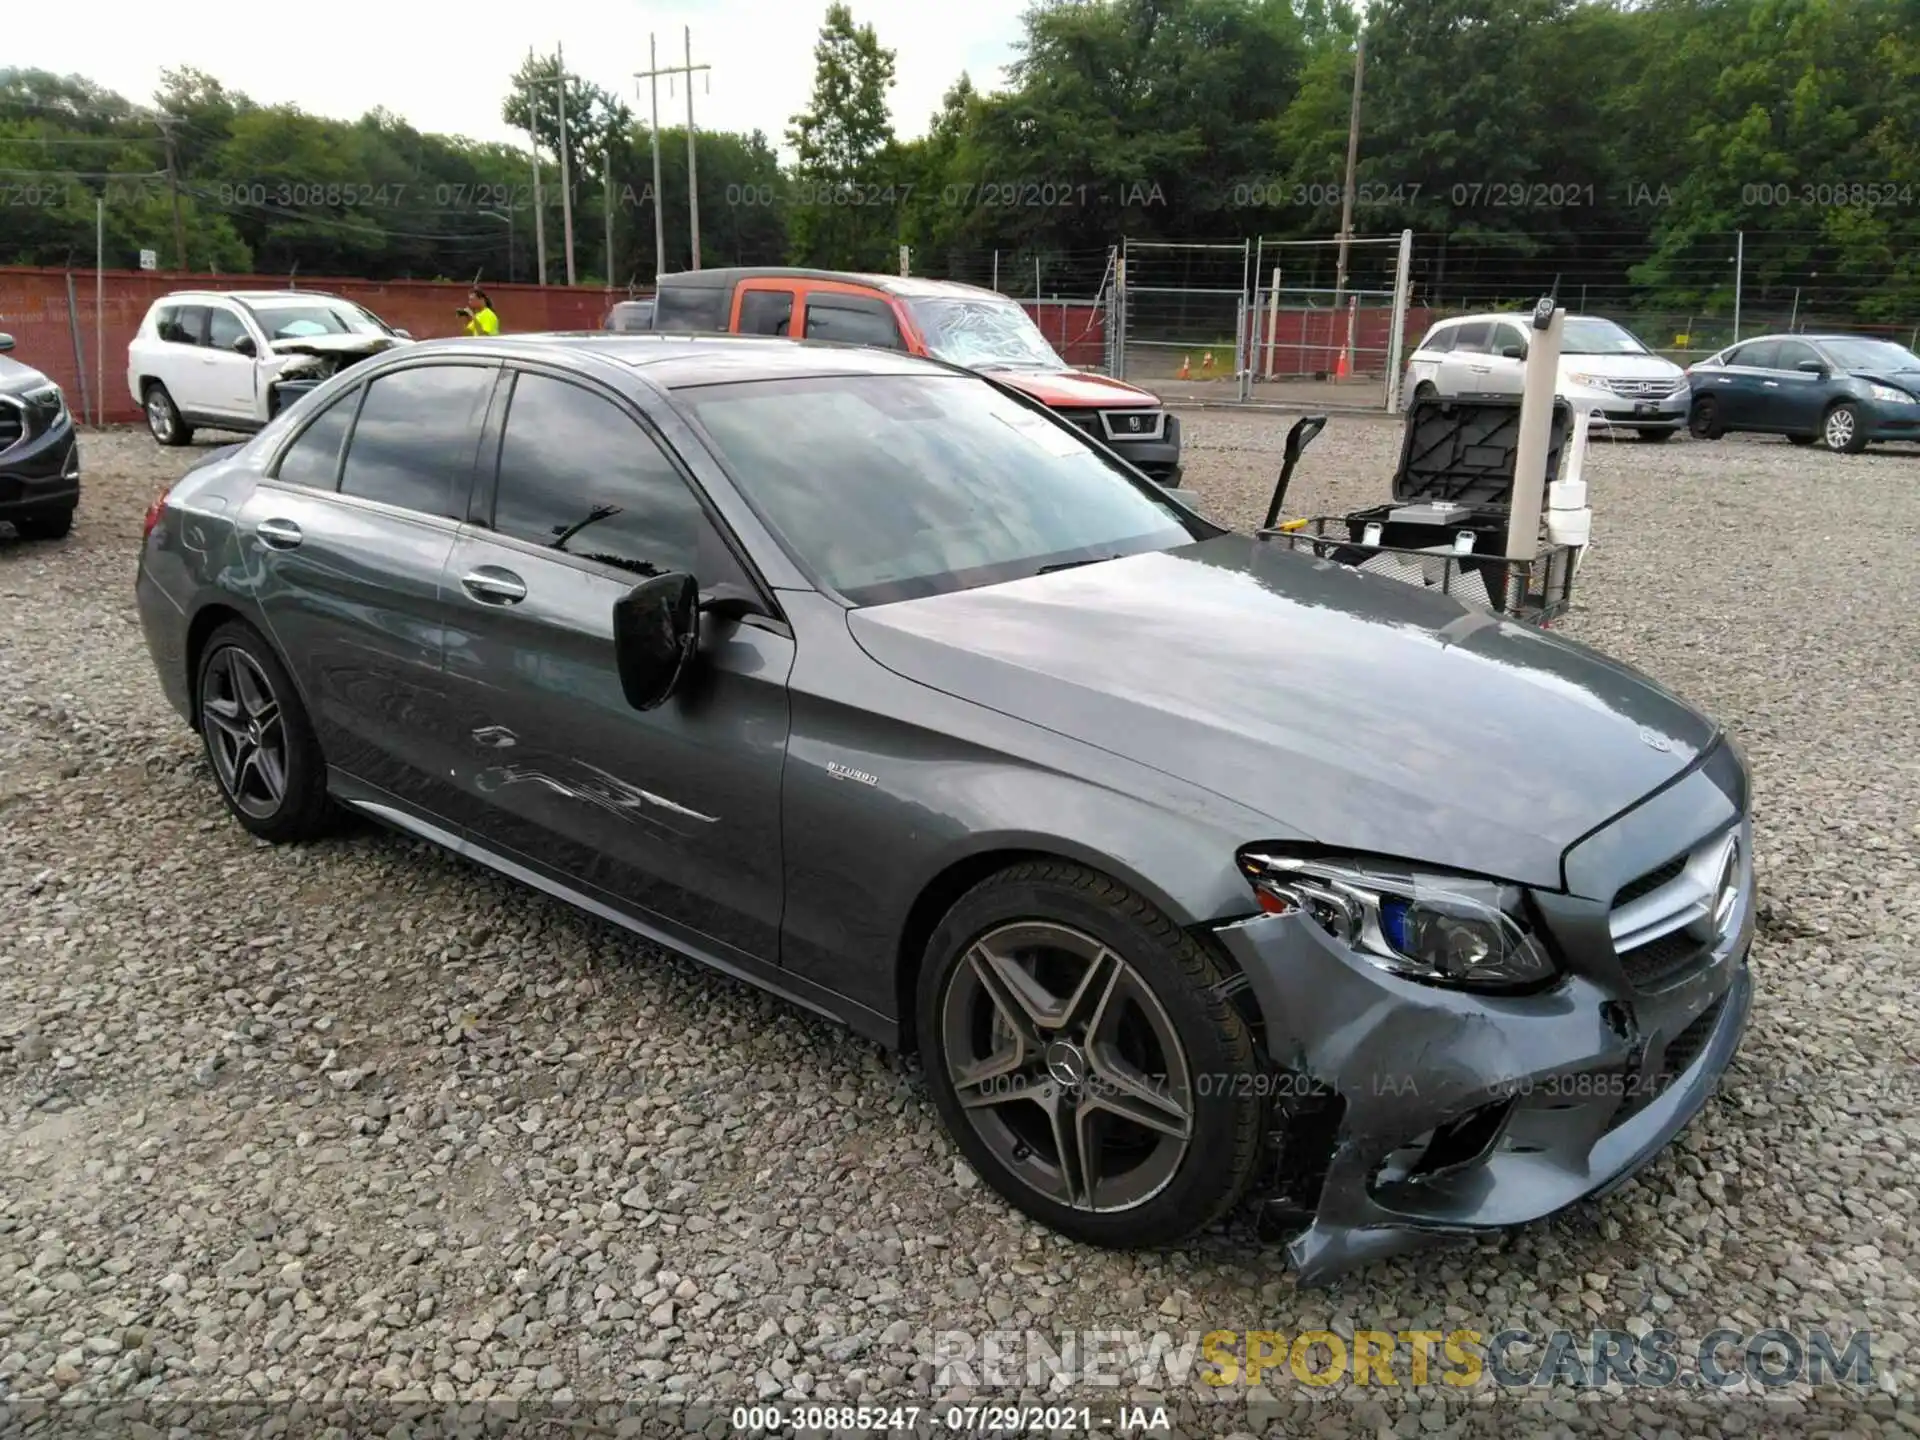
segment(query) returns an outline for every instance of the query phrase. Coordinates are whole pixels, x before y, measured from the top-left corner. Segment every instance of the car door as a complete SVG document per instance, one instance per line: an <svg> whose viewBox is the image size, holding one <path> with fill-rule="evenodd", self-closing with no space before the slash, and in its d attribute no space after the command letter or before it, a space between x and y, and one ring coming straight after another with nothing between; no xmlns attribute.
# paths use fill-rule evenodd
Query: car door
<svg viewBox="0 0 1920 1440"><path fill-rule="evenodd" d="M1819 430L1830 386L1820 356L1811 344L1797 339L1783 338L1778 343L1773 369L1761 379L1761 389L1774 423L1768 427L1788 433L1813 434ZM1803 364L1819 367L1813 370L1800 369Z"/></svg>
<svg viewBox="0 0 1920 1440"><path fill-rule="evenodd" d="M200 392L203 398L194 408L209 416L246 420L262 418L257 401L258 355L264 351L264 339L255 333L236 309L224 303L208 306L206 340L200 358L204 387ZM245 341L254 351L250 355L237 347Z"/></svg>
<svg viewBox="0 0 1920 1440"><path fill-rule="evenodd" d="M201 399L209 389L203 359L207 324L207 306L200 304L182 304L163 309L156 320L155 343L144 367L151 378L158 380L172 397L175 407L185 414L202 411Z"/></svg>
<svg viewBox="0 0 1920 1440"><path fill-rule="evenodd" d="M516 368L504 406L492 494L477 498L473 522L460 530L450 569L457 609L447 633L447 666L460 716L458 779L469 841L718 955L777 963L783 891L779 804L789 722L786 684L795 650L784 625L706 616L699 662L689 687L653 711L635 711L624 697L611 637L614 604L652 573L688 572L704 585L753 583L685 470L631 401L574 376L529 365Z"/></svg>
<svg viewBox="0 0 1920 1440"><path fill-rule="evenodd" d="M1494 322L1484 362L1487 367L1481 388L1490 392L1519 395L1524 391L1526 366L1527 338L1520 326L1511 322Z"/></svg>
<svg viewBox="0 0 1920 1440"><path fill-rule="evenodd" d="M1729 352L1726 364L1711 391L1718 402L1722 424L1728 428L1755 430L1769 428L1772 396L1778 393L1777 382L1770 390L1764 383L1772 377L1777 343L1769 338L1747 342Z"/></svg>
<svg viewBox="0 0 1920 1440"><path fill-rule="evenodd" d="M890 304L881 297L835 291L811 290L805 296L803 338L834 341L905 351L907 347Z"/></svg>
<svg viewBox="0 0 1920 1440"><path fill-rule="evenodd" d="M1453 346L1440 360L1436 387L1440 394L1451 397L1474 393L1484 393L1491 388L1491 365L1487 354L1492 332L1491 321L1466 321L1458 327Z"/></svg>
<svg viewBox="0 0 1920 1440"><path fill-rule="evenodd" d="M446 818L458 807L450 771L455 758L443 663L443 633L450 615L445 570L469 499L479 441L499 366L482 360L438 360L385 370L328 403L277 453L238 517L243 558L268 629L299 685L329 767L355 787L355 798Z"/></svg>

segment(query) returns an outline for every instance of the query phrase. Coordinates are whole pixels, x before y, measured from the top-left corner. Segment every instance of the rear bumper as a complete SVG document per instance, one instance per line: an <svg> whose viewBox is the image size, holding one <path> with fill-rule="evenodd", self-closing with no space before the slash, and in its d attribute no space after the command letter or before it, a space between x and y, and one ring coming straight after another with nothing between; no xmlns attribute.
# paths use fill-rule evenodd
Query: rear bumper
<svg viewBox="0 0 1920 1440"><path fill-rule="evenodd" d="M60 424L44 435L27 439L0 455L0 519L20 513L74 507L78 502L80 483L79 447L71 422Z"/></svg>
<svg viewBox="0 0 1920 1440"><path fill-rule="evenodd" d="M1551 989L1523 996L1482 995L1401 979L1338 944L1301 914L1263 915L1221 926L1214 934L1246 975L1266 1022L1269 1057L1276 1068L1276 1191L1300 1284L1317 1286L1369 1261L1544 1218L1617 1189L1666 1147L1704 1107L1742 1040L1751 1004L1750 950L1756 909L1750 867L1724 933L1685 969L1651 985L1635 984L1613 952L1606 901L1581 900L1579 894L1607 894L1665 861L1676 834L1747 833L1740 762L1724 752L1574 852L1567 869L1576 893L1535 896L1543 930L1561 953L1565 974ZM1579 879L1582 864L1603 882L1596 890Z"/></svg>

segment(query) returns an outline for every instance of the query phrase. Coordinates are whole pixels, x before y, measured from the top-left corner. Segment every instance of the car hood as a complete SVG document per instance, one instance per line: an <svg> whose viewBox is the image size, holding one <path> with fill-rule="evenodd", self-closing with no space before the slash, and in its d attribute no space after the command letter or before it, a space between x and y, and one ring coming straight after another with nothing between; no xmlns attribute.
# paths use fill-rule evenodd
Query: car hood
<svg viewBox="0 0 1920 1440"><path fill-rule="evenodd" d="M1539 886L1561 886L1561 857L1572 844L1681 773L1716 740L1717 726L1648 678L1595 650L1431 592L1237 534L1011 583L849 612L851 633L872 659L907 678L1165 772L1271 817L1276 832L1246 841L1302 837L1329 846L1433 864Z"/></svg>
<svg viewBox="0 0 1920 1440"><path fill-rule="evenodd" d="M46 383L47 378L43 373L31 367L0 354L0 391L13 392L37 387Z"/></svg>
<svg viewBox="0 0 1920 1440"><path fill-rule="evenodd" d="M294 337L270 341L270 348L279 355L308 355L325 357L366 356L411 343L406 339L397 336L354 334L333 334L320 336Z"/></svg>
<svg viewBox="0 0 1920 1440"><path fill-rule="evenodd" d="M1659 356L1626 354L1563 354L1560 358L1560 369L1563 374L1568 372L1594 374L1618 378L1668 380L1685 376L1687 372L1681 367Z"/></svg>
<svg viewBox="0 0 1920 1440"><path fill-rule="evenodd" d="M1022 391L1050 407L1059 408L1130 406L1159 408L1161 400L1149 391L1103 375L1074 371L1041 371L992 369L985 371L995 379Z"/></svg>

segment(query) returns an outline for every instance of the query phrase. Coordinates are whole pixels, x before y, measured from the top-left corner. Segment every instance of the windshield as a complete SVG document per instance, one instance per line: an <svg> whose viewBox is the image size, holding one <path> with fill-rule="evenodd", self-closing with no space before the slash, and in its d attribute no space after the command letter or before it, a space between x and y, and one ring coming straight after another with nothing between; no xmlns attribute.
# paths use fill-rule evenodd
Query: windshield
<svg viewBox="0 0 1920 1440"><path fill-rule="evenodd" d="M1851 371L1892 372L1907 372L1920 371L1920 357L1910 350L1893 342L1874 339L1849 338L1820 341L1821 345L1833 358L1840 368Z"/></svg>
<svg viewBox="0 0 1920 1440"><path fill-rule="evenodd" d="M250 308L270 340L346 334L390 335L390 329L368 312L348 302L313 302L302 304L255 304Z"/></svg>
<svg viewBox="0 0 1920 1440"><path fill-rule="evenodd" d="M980 298L922 298L906 300L906 307L924 337L928 351L937 358L969 368L1039 368L1063 370L1068 368L1023 308L1011 300Z"/></svg>
<svg viewBox="0 0 1920 1440"><path fill-rule="evenodd" d="M845 375L694 387L676 391L675 399L705 431L750 504L815 581L856 605L878 604L1000 583L1057 566L1179 546L1196 538L1177 509L1148 492L1072 430L980 381L960 375Z"/></svg>
<svg viewBox="0 0 1920 1440"><path fill-rule="evenodd" d="M1624 328L1609 320L1582 317L1568 319L1564 324L1562 354L1606 355L1611 354L1651 354L1643 343Z"/></svg>

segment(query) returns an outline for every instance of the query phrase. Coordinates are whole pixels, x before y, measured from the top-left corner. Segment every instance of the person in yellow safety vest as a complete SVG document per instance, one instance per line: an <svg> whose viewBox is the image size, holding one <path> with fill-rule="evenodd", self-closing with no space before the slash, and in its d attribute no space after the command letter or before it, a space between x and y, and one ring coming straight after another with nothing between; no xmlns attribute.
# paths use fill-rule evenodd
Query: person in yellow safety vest
<svg viewBox="0 0 1920 1440"><path fill-rule="evenodd" d="M485 292L477 288L469 290L469 305L460 309L457 313L466 319L465 335L496 335L500 333L499 320Z"/></svg>

